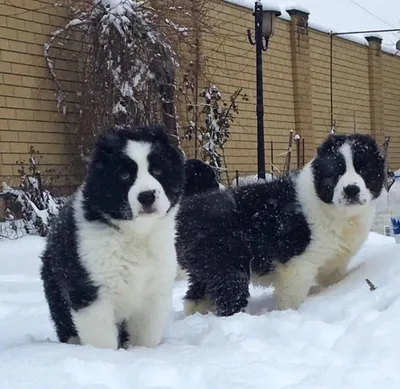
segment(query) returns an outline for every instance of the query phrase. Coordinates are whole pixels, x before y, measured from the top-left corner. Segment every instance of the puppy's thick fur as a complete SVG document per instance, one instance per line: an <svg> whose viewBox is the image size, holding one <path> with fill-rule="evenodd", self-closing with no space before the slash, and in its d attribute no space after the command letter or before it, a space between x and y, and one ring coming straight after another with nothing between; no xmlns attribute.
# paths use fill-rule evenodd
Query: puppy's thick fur
<svg viewBox="0 0 400 389"><path fill-rule="evenodd" d="M211 191L219 189L224 191L225 187L219 182L215 169L208 164L196 159L189 159L185 161L185 177L184 196L187 197L197 194L205 193ZM176 280L182 280L187 279L187 273L178 265Z"/></svg>
<svg viewBox="0 0 400 389"><path fill-rule="evenodd" d="M189 288L185 297L185 314L215 310L217 315L231 315L245 308L249 294L248 287L250 281L258 285L274 285L278 309L296 309L302 304L315 280L322 286L326 287L340 281L346 274L348 262L358 251L368 235L374 214L374 204L383 187L384 173L384 160L376 143L371 137L363 135L331 135L319 147L316 157L301 170L268 182L239 187L229 191L200 195L185 199L180 210L177 245L179 265L189 273Z"/></svg>
<svg viewBox="0 0 400 389"><path fill-rule="evenodd" d="M224 189L224 186L220 184L219 180L217 176L216 171L213 167L199 160L194 159L190 159L185 161L185 178L184 196L189 196L193 195L207 192L211 190Z"/></svg>
<svg viewBox="0 0 400 389"><path fill-rule="evenodd" d="M61 210L57 220L50 233L42 259L41 276L46 297L59 340L66 343L87 344L101 348L116 349L120 346L135 345L153 347L159 343L170 313L173 284L176 272L175 219L184 183L184 167L181 153L170 143L167 134L160 128L141 128L136 130L124 129L109 132L98 140L94 150L86 179L67 205Z"/></svg>

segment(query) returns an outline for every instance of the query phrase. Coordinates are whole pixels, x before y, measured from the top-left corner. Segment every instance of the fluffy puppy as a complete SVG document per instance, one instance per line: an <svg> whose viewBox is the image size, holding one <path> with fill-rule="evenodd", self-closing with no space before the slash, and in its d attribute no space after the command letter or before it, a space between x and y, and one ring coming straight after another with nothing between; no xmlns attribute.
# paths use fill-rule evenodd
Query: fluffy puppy
<svg viewBox="0 0 400 389"><path fill-rule="evenodd" d="M215 310L217 315L227 316L246 308L249 282L265 286L274 285L278 309L296 309L302 304L315 281L324 287L334 284L345 277L349 261L357 252L368 236L375 210L375 201L382 191L384 178L384 159L375 141L370 136L358 135L330 135L319 147L316 157L300 170L266 182L235 188L230 191L195 196L184 201L178 223L178 263L189 273L189 288L185 297L185 310L187 314Z"/></svg>
<svg viewBox="0 0 400 389"><path fill-rule="evenodd" d="M61 342L86 344L101 348L116 349L128 340L131 345L154 347L159 343L170 313L172 290L176 272L175 219L184 183L184 166L181 153L172 145L163 128L145 128L133 130L128 128L109 132L99 138L94 150L85 180L69 202L60 212L57 220L50 233L42 259L41 277L43 281L45 295L58 338Z"/></svg>

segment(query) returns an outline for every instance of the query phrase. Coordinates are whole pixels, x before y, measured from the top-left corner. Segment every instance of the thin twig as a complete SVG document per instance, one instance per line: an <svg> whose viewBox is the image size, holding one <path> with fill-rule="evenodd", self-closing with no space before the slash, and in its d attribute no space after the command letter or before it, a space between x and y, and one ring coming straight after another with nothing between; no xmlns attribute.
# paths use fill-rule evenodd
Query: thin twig
<svg viewBox="0 0 400 389"><path fill-rule="evenodd" d="M50 56L49 52L55 39L57 39L60 35L64 34L71 29L71 28L90 23L92 21L89 19L74 19L68 23L64 28L58 29L53 33L49 40L45 43L44 48L44 55L48 69L56 85L57 91L58 100L57 104L58 110L62 104L66 108L65 95L62 88L54 69L54 63ZM66 109L63 109L63 113L66 114Z"/></svg>
<svg viewBox="0 0 400 389"><path fill-rule="evenodd" d="M365 279L365 280L368 285L371 292L375 291L377 288L369 279Z"/></svg>
<svg viewBox="0 0 400 389"><path fill-rule="evenodd" d="M293 136L294 132L292 128L289 133L288 146L286 159L284 171L287 173L290 171L291 167L291 156L292 150Z"/></svg>

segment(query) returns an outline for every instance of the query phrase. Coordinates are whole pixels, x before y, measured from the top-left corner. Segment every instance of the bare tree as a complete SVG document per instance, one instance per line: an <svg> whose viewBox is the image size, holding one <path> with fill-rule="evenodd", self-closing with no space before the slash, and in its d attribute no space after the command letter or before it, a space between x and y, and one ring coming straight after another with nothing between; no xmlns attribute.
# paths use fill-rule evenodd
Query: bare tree
<svg viewBox="0 0 400 389"><path fill-rule="evenodd" d="M152 8L148 3L131 0L95 0L78 2L72 10L73 18L65 27L57 29L45 45L44 53L50 73L57 87L57 100L59 109L65 116L68 112L66 94L58 77L53 56L56 43L66 41L79 43L79 54L76 59L82 83L77 106L79 114L78 127L79 140L84 156L91 148L94 138L109 125L139 125L157 122L162 122L172 136L177 137L177 124L175 108L176 90L175 86L176 70L178 66L178 56L173 47L180 38L185 39L188 30L165 16L165 12Z"/></svg>

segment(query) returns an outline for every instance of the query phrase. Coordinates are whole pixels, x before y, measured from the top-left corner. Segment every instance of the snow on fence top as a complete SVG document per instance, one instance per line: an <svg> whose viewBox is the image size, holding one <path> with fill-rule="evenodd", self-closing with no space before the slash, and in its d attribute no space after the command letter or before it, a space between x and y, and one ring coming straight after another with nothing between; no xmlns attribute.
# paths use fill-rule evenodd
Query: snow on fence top
<svg viewBox="0 0 400 389"><path fill-rule="evenodd" d="M241 6L249 8L254 8L255 2L255 0L224 0L227 2L235 4ZM274 2L264 0L258 1L262 4L265 9L272 10L280 10L281 8L279 4Z"/></svg>
<svg viewBox="0 0 400 389"><path fill-rule="evenodd" d="M95 4L99 5L103 5L105 7L109 7L110 9L110 13L111 13L115 15L123 15L127 13L131 13L133 7L141 4L144 2L132 0L95 0Z"/></svg>
<svg viewBox="0 0 400 389"><path fill-rule="evenodd" d="M339 30L330 28L324 25L319 24L312 21L313 14L310 10L303 6L298 4L285 4L284 8L280 5L275 2L273 2L266 0L262 0L261 2L264 8L268 10L276 10L281 12L280 18L286 20L290 20L290 17L286 10L294 9L310 14L311 20L309 23L309 27L315 30L329 34L332 32L339 32ZM364 46L369 45L365 38L366 37L373 36L382 39L382 36L375 34L344 35L337 36ZM255 4L255 0L224 0L225 2L248 8L253 9ZM386 52L390 54L399 54L394 45L389 45L383 42L382 47L382 51ZM368 28L363 29L367 30Z"/></svg>
<svg viewBox="0 0 400 389"><path fill-rule="evenodd" d="M251 175L244 176L240 176L232 181L231 187L244 186L251 185L264 182L264 180L258 178L258 174L249 174ZM270 181L274 179L274 178L271 174L267 173L265 175L265 181Z"/></svg>

